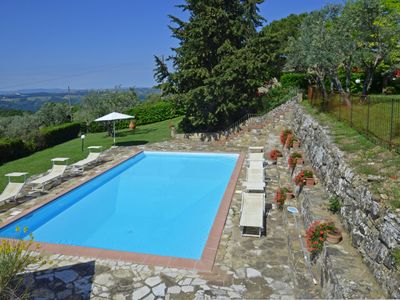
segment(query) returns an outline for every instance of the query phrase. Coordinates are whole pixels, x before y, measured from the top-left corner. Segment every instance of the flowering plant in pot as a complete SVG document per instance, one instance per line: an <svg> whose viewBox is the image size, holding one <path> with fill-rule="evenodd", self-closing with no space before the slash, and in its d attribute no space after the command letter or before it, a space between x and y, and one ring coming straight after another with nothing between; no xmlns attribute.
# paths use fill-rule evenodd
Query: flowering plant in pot
<svg viewBox="0 0 400 300"><path fill-rule="evenodd" d="M327 238L328 232L330 232L336 229L335 224L334 226L333 222L328 222L314 221L309 227L306 232L306 239L307 247L308 251L315 255L321 252L323 248L324 243Z"/></svg>
<svg viewBox="0 0 400 300"><path fill-rule="evenodd" d="M315 181L314 183L313 172L310 170L301 170L296 176L294 179L294 183L301 186L307 183L307 185L314 185Z"/></svg>
<svg viewBox="0 0 400 300"><path fill-rule="evenodd" d="M302 154L297 152L294 152L289 156L288 160L288 164L290 169L294 169L295 167L298 163L302 163Z"/></svg>
<svg viewBox="0 0 400 300"><path fill-rule="evenodd" d="M285 129L281 131L280 136L280 142L282 146L285 146L287 139L289 135L293 135L292 131L289 129Z"/></svg>
<svg viewBox="0 0 400 300"><path fill-rule="evenodd" d="M282 188L278 187L275 193L274 199L274 203L275 201L279 209L282 210L284 206L285 201L291 199L293 195L292 191L288 188L284 187Z"/></svg>
<svg viewBox="0 0 400 300"><path fill-rule="evenodd" d="M300 142L298 138L297 137L293 137L293 139L292 144L293 148L299 148L300 146Z"/></svg>
<svg viewBox="0 0 400 300"><path fill-rule="evenodd" d="M276 163L277 159L280 157L282 157L282 155L281 151L275 149L271 150L268 154L269 159L270 159Z"/></svg>

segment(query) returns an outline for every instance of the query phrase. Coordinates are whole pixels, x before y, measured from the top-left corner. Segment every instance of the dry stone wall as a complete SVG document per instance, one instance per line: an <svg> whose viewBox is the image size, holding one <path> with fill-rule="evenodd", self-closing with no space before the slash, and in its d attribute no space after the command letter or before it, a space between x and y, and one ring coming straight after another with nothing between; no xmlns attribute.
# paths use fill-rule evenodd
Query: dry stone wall
<svg viewBox="0 0 400 300"><path fill-rule="evenodd" d="M349 164L345 162L345 155L332 141L328 128L321 125L311 116L307 112L300 104L296 103L291 123L293 129L302 142L303 148L318 176L330 194L338 196L342 202L340 214L341 220L351 237L353 246L359 250L364 262L370 269L377 280L385 291L393 298L400 298L400 275L396 267L394 259L391 254L393 250L400 247L400 216L390 211L381 204L379 199L375 198L366 185L365 181L353 171Z"/></svg>

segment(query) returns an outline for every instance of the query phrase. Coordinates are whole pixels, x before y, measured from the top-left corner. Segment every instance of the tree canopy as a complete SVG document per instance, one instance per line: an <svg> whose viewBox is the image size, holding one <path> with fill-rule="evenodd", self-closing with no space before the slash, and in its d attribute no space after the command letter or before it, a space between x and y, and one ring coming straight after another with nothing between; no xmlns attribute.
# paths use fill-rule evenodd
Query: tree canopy
<svg viewBox="0 0 400 300"><path fill-rule="evenodd" d="M258 14L258 6L262 1L256 0L234 0L230 1L216 0L200 1L188 0L180 7L190 15L187 22L173 16L169 16L175 25L170 27L173 37L179 40L179 46L173 49L175 54L168 59L173 63L174 72L169 72L162 58L156 57L155 77L158 81L164 94L173 94L177 104L182 107L185 113L181 126L186 131L200 130L211 131L221 129L230 124L248 111L256 110L257 104L256 90L262 83L265 78L265 61L257 54L257 28L263 20Z"/></svg>

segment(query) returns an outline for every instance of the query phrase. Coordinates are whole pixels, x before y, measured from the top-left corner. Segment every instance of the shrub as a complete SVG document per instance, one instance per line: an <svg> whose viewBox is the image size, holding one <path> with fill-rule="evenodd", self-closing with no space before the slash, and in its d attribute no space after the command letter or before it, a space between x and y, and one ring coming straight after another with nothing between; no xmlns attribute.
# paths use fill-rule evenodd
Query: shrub
<svg viewBox="0 0 400 300"><path fill-rule="evenodd" d="M298 88L294 87L277 87L270 89L267 94L262 96L263 110L265 112L267 112L275 108L296 96L300 91Z"/></svg>
<svg viewBox="0 0 400 300"><path fill-rule="evenodd" d="M28 145L24 143L21 139L13 139L8 138L4 139L0 139L0 164L3 164L9 161L23 157L30 154L32 151Z"/></svg>
<svg viewBox="0 0 400 300"><path fill-rule="evenodd" d="M329 211L330 211L335 214L339 212L341 207L341 202L340 204L339 198L335 197L331 197L329 200Z"/></svg>
<svg viewBox="0 0 400 300"><path fill-rule="evenodd" d="M128 114L133 115L137 121L136 125L143 125L162 121L174 118L181 114L176 110L173 101L158 101L160 102L150 103L146 102L135 107L128 111ZM124 122L127 124L130 122Z"/></svg>
<svg viewBox="0 0 400 300"><path fill-rule="evenodd" d="M67 123L56 126L47 127L40 129L39 134L37 138L37 145L39 149L42 149L54 146L68 141L77 137L80 131L80 123Z"/></svg>
<svg viewBox="0 0 400 300"><path fill-rule="evenodd" d="M394 260L395 267L399 270L400 270L400 248L396 248L398 249L394 249L391 254L392 254L392 256Z"/></svg>
<svg viewBox="0 0 400 300"><path fill-rule="evenodd" d="M280 79L280 82L284 88L295 87L303 90L303 91L307 90L308 83L306 78L306 74L302 73L283 73Z"/></svg>
<svg viewBox="0 0 400 300"><path fill-rule="evenodd" d="M27 291L23 287L23 276L18 276L18 274L25 271L28 266L32 264L43 265L45 262L41 256L32 251L38 250L38 246L33 248L33 238L31 234L29 241L19 240L2 240L0 244L0 299L24 299L29 297ZM26 232L26 227L23 232ZM16 231L19 231L18 227Z"/></svg>

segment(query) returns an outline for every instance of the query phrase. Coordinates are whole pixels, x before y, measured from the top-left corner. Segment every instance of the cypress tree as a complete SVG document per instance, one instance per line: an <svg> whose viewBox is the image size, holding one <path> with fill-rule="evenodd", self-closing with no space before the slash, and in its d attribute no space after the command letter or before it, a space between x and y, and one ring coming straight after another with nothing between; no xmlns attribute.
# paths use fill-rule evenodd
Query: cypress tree
<svg viewBox="0 0 400 300"><path fill-rule="evenodd" d="M245 113L257 109L256 93L263 80L261 75L262 69L262 64L252 52L257 34L256 27L261 25L262 19L258 14L257 5L263 1L257 0L189 0L179 7L190 15L187 22L173 16L169 16L175 25L170 27L173 37L179 40L179 45L172 50L176 53L168 59L172 61L175 72L169 72L163 60L156 57L155 76L165 94L173 94L178 106L185 112L181 126L186 132L195 131L212 131L224 128Z"/></svg>

